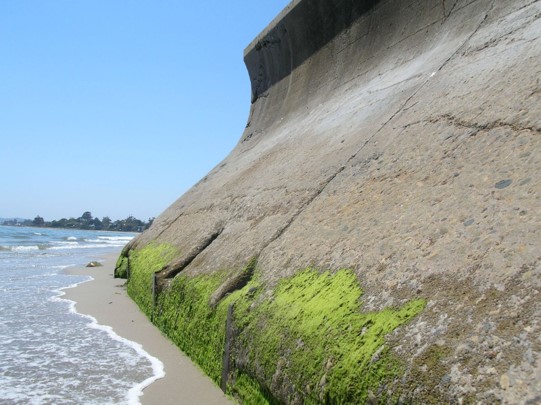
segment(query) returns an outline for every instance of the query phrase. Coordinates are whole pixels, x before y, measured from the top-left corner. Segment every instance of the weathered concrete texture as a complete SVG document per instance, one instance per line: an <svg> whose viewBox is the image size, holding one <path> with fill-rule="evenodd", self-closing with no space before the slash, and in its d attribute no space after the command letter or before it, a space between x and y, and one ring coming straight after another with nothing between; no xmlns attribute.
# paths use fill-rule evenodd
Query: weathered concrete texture
<svg viewBox="0 0 541 405"><path fill-rule="evenodd" d="M409 324L395 331L388 344L409 366L402 383L413 388L410 398L435 398L444 402L541 403L541 176L541 1L524 0L425 0L351 1L307 0L293 2L244 52L253 88L253 103L247 128L232 154L155 220L154 225L129 247L138 249L153 241L175 246L181 254L169 275L210 273L225 269L240 269L255 256L264 281L270 289L277 281L309 266L333 270L347 268L355 270L364 289L364 309L376 310L421 296L429 301L426 310Z"/></svg>

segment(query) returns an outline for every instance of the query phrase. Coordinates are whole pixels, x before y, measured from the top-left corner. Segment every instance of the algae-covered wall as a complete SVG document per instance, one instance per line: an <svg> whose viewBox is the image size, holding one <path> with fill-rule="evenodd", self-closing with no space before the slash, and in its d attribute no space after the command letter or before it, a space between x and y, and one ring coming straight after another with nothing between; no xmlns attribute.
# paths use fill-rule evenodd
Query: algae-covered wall
<svg viewBox="0 0 541 405"><path fill-rule="evenodd" d="M159 328L232 395L246 403L535 403L541 400L540 214L541 124L541 2L529 0L361 1L295 0L244 51L254 98L248 124L236 148L211 172L156 219L152 226L124 249L116 269L117 276L128 277L128 293Z"/></svg>
<svg viewBox="0 0 541 405"><path fill-rule="evenodd" d="M383 399L399 399L398 390L382 389L388 384L394 384L404 370L404 364L387 349L384 337L423 311L427 300L420 298L412 299L403 305L370 312L362 311L362 291L355 273L345 269L330 273L308 268L302 269L294 276L284 279L271 291L266 291L260 278L256 260L252 259L241 272L248 275L247 281L212 306L213 295L228 278L231 272L220 271L210 275L187 276L179 275L158 294L153 295L153 272L162 268L173 250L169 246L149 246L129 254L132 271L127 290L141 308L165 334L199 365L216 383L224 385L229 393L246 403L353 403L367 400L375 395ZM224 353L227 332L230 336L229 360L235 365L223 377ZM232 329L228 332L226 327L227 313L230 306L233 314ZM287 391L283 391L281 381L287 381Z"/></svg>

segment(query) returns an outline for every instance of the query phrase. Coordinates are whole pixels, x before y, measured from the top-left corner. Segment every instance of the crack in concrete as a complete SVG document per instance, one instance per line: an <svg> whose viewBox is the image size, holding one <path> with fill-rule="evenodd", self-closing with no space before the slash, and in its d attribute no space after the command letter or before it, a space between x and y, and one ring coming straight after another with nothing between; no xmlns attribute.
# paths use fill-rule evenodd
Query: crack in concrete
<svg viewBox="0 0 541 405"><path fill-rule="evenodd" d="M160 238L170 227L178 221L178 219L184 215L184 212L181 212L180 214L176 216L174 220L170 221L168 225L162 230L160 231L156 237L156 239Z"/></svg>
<svg viewBox="0 0 541 405"><path fill-rule="evenodd" d="M205 238L201 243L194 247L188 255L183 258L178 259L170 263L163 268L157 273L160 279L170 279L174 277L181 272L187 267L205 250L220 236L224 229L223 227L217 230L210 235Z"/></svg>
<svg viewBox="0 0 541 405"><path fill-rule="evenodd" d="M541 132L541 128L537 128L532 126L522 126L515 124L499 120L483 124L461 120L454 116L450 114L444 114L446 115L439 116L432 119L428 120L428 122L433 123L444 121L454 126L461 128L471 129L475 131L472 135L473 136L483 131L488 131L497 128L508 128L516 132L528 131L533 132Z"/></svg>
<svg viewBox="0 0 541 405"><path fill-rule="evenodd" d="M467 51L466 55L470 55L498 45L501 41L505 40L514 35L520 31L525 29L530 23L539 19L540 15L538 14L529 17L526 21L524 21L517 26L513 28L508 31L488 40L484 43L478 46ZM532 39L526 40L522 38L518 38L513 40L518 41L531 42L536 40L540 37L537 37ZM532 6L531 4L516 11L515 13L517 13L524 8ZM494 23L499 23L505 18L501 18Z"/></svg>
<svg viewBox="0 0 541 405"><path fill-rule="evenodd" d="M259 255L264 250L271 244L282 236L293 223L302 212L317 198L332 181L337 176L344 170L346 166L344 165L339 168L335 173L325 180L311 197L303 204L297 210L284 226L277 231L275 233L271 238L260 250Z"/></svg>
<svg viewBox="0 0 541 405"><path fill-rule="evenodd" d="M444 20L445 20L453 13L456 6L458 2L456 0L455 2L452 6L448 13L447 11L446 13L445 2L445 0L442 0L442 7Z"/></svg>

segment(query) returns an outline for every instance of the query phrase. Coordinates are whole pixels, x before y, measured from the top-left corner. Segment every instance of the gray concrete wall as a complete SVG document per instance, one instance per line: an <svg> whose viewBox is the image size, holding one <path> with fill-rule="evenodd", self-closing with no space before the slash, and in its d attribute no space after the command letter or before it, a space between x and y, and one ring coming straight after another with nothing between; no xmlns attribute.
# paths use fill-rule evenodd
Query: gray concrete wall
<svg viewBox="0 0 541 405"><path fill-rule="evenodd" d="M529 0L400 0L362 1L295 0L246 50L245 59L252 84L253 103L247 127L235 149L211 172L156 219L152 227L135 241L131 248L139 248L153 241L172 244L191 260L182 271L189 275L239 268L255 255L269 289L279 280L309 265L322 269L353 268L364 288L366 310L377 310L422 295L430 302L428 311L398 332L390 346L411 365L420 363L429 349L445 344L447 356L442 362L445 380L431 382L448 402L477 401L484 403L533 403L541 398L540 246L541 92L541 2Z"/></svg>
<svg viewBox="0 0 541 405"><path fill-rule="evenodd" d="M274 22L248 46L245 52L245 61L249 74L252 86L252 101L254 101L276 83L286 77L339 34L372 9L380 0L373 0L349 1L308 0L292 2Z"/></svg>

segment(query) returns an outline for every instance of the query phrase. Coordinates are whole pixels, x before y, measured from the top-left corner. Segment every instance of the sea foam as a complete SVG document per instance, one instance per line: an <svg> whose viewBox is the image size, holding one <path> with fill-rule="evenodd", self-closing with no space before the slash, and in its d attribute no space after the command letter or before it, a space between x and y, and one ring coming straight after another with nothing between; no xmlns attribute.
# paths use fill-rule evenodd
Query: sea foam
<svg viewBox="0 0 541 405"><path fill-rule="evenodd" d="M121 339L111 330L98 324L95 319L77 314L71 303L60 298L62 288L87 277L65 275L61 270L70 265L82 266L107 252L115 253L135 235L82 230L42 229L0 226L0 305L2 312L0 319L0 341L4 342L0 349L0 403L14 403L37 404L50 403L121 404L138 404L143 388L164 374L162 363L148 354L136 343Z"/></svg>
<svg viewBox="0 0 541 405"><path fill-rule="evenodd" d="M63 290L74 288L83 283L94 280L90 275L86 280L61 288L55 291L59 294L51 298L52 301L62 301L68 303L70 312L89 320L90 322L87 326L93 329L105 331L110 338L133 349L139 356L147 359L151 364L153 375L141 382L136 384L128 390L125 397L127 405L140 405L140 398L143 394L143 390L148 386L157 380L165 377L164 365L161 361L144 350L142 345L138 343L125 338L117 334L111 326L99 324L96 318L90 315L79 313L76 309L76 302L62 297L66 294Z"/></svg>

